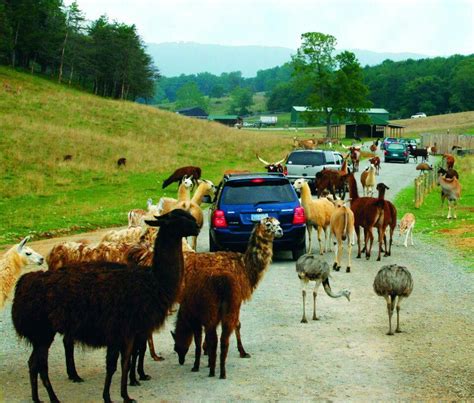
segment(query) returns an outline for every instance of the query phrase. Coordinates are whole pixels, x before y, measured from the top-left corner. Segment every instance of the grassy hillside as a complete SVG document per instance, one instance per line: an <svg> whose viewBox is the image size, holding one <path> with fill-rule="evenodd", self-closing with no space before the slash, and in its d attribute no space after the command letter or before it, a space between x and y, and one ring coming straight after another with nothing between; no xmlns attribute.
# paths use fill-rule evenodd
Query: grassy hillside
<svg viewBox="0 0 474 403"><path fill-rule="evenodd" d="M292 134L279 133L251 132L227 128L219 124L182 117L172 113L133 103L102 99L37 77L0 67L0 159L0 244L15 242L20 237L30 233L42 237L95 228L126 224L126 212L132 208L144 208L148 196L156 200L163 195L175 196L177 187L173 184L162 192L161 183L175 168L186 165L202 166L203 176L217 182L225 168L241 168L261 170L261 163L254 158L257 150L267 159L286 154L290 147ZM117 168L116 162L119 157L127 157L126 168ZM72 161L62 162L65 154L73 154Z"/></svg>
<svg viewBox="0 0 474 403"><path fill-rule="evenodd" d="M447 133L448 129L451 134L474 134L474 111L466 112L449 114L432 116L428 116L427 118L408 119L389 121L392 123L405 126L405 133L418 135L425 132L434 133Z"/></svg>

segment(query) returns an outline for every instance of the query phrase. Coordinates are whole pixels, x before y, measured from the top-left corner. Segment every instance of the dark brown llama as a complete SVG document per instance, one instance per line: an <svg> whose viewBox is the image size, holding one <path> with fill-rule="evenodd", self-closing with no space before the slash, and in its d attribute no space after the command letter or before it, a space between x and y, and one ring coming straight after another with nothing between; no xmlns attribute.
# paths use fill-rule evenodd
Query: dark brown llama
<svg viewBox="0 0 474 403"><path fill-rule="evenodd" d="M63 156L63 161L71 161L73 157L71 154L68 154Z"/></svg>
<svg viewBox="0 0 474 403"><path fill-rule="evenodd" d="M184 176L192 178L193 182L197 185L197 180L201 178L201 168L196 166L187 166L176 169L167 179L165 179L162 185L163 189L172 183L177 182L181 183Z"/></svg>
<svg viewBox="0 0 474 403"><path fill-rule="evenodd" d="M117 160L117 165L118 167L125 166L127 161L125 157L122 157Z"/></svg>
<svg viewBox="0 0 474 403"><path fill-rule="evenodd" d="M385 254L384 253L384 257L391 256L391 249L393 242L393 234L395 230L397 223L397 210L393 203L385 199L385 191L390 189L385 184L379 183L376 187L378 191L378 200L384 200L384 215L382 227L381 229L383 237ZM387 247L387 239L385 233L388 226L389 228L389 237L390 235L388 250ZM378 259L376 260L380 260L380 253Z"/></svg>
<svg viewBox="0 0 474 403"><path fill-rule="evenodd" d="M201 351L201 339L202 327L205 327L205 345L204 349L208 351L210 372L208 376L214 376L217 350L217 336L216 327L222 323L220 362L220 379L226 378L225 365L230 336L235 329L237 335L238 347L241 357L249 357L242 345L240 338L240 328L239 315L241 303L250 298L271 262L273 254L273 239L281 237L284 233L278 221L274 218L269 217L256 224L250 237L247 249L244 254L235 252L191 253L187 254L184 282L181 294L178 299L180 306L174 337L175 341L175 350L179 356L179 363L183 364L193 336L195 340L196 353L193 371L198 371L199 367Z"/></svg>
<svg viewBox="0 0 474 403"><path fill-rule="evenodd" d="M317 196L321 197L323 191L326 189L331 193L334 199L336 199L336 190L341 199L345 198L346 187L347 179L347 175L343 175L338 171L330 169L325 168L319 172L315 176L315 187L317 192ZM346 164L346 161L343 162Z"/></svg>
<svg viewBox="0 0 474 403"><path fill-rule="evenodd" d="M186 211L175 210L148 223L152 226L159 226L160 230L155 242L152 270L139 269L119 270L112 269L118 264L95 264L96 268L88 270L64 270L28 273L21 277L17 285L12 310L13 323L19 336L27 339L33 345L33 351L28 362L29 366L32 398L36 402L40 401L38 393L37 378L39 373L51 401L58 401L48 376L48 351L56 333L62 333L67 338L95 348L107 346L106 375L103 392L103 400L110 403L110 385L117 366L117 358L121 354L121 395L125 402L131 402L127 389L127 379L131 354L134 346L143 344L154 330L162 326L169 310L174 302L182 279L183 266L182 237L197 235L198 228L194 218Z"/></svg>

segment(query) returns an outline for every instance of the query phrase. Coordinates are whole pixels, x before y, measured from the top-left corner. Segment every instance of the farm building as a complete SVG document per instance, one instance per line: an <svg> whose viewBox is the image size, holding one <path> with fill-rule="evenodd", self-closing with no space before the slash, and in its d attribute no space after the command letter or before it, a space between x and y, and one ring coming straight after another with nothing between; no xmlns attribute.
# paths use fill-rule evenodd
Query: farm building
<svg viewBox="0 0 474 403"><path fill-rule="evenodd" d="M176 113L182 115L190 117L192 117L200 119L207 119L208 115L202 108L198 107L188 107L190 108L185 108L177 110Z"/></svg>
<svg viewBox="0 0 474 403"><path fill-rule="evenodd" d="M233 126L238 123L241 124L243 123L243 119L240 116L236 115L209 115L207 119L210 121L214 121L223 124L227 126Z"/></svg>

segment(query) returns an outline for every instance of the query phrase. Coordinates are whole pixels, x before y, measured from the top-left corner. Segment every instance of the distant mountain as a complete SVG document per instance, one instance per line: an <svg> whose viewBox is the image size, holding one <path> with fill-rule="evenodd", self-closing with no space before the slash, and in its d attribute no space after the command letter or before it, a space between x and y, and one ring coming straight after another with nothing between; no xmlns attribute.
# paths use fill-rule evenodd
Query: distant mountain
<svg viewBox="0 0 474 403"><path fill-rule="evenodd" d="M146 44L148 52L153 58L162 75L169 77L178 76L182 74L195 74L203 72L207 72L217 75L225 72L240 71L244 77L254 77L258 70L266 69L281 65L289 61L296 50L282 47L258 46L230 46L207 44L201 44L190 42L172 42L158 44L150 43ZM415 59L426 58L424 55L409 53L381 53L364 50L352 49L351 51L355 53L362 66L379 64L386 59L397 61L405 60L409 58Z"/></svg>

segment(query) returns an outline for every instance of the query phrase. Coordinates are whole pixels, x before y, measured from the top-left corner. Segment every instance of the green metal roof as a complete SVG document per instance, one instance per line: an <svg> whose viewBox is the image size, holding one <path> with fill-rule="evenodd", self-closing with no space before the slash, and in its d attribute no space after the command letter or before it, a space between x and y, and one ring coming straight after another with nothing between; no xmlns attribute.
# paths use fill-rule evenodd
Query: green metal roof
<svg viewBox="0 0 474 403"><path fill-rule="evenodd" d="M239 119L239 116L237 115L209 115L208 118L208 120L234 120Z"/></svg>
<svg viewBox="0 0 474 403"><path fill-rule="evenodd" d="M386 114L390 113L385 109L381 108L368 108L370 109L361 110L361 112L369 114ZM295 111L300 112L310 111L312 110L308 107L304 106L294 106L292 107ZM351 111L350 108L349 111Z"/></svg>

